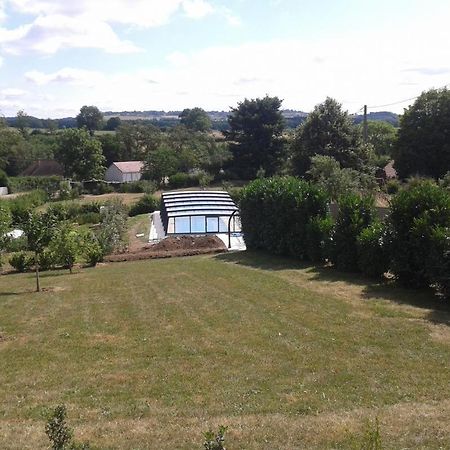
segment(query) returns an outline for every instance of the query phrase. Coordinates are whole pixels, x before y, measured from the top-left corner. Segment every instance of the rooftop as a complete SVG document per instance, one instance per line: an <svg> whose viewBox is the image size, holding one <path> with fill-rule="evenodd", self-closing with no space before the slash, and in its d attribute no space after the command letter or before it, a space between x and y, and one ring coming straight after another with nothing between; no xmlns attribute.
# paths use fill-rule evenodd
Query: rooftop
<svg viewBox="0 0 450 450"><path fill-rule="evenodd" d="M111 164L115 166L123 173L133 173L140 172L143 170L144 166L144 162L142 161L122 161L120 162L114 162Z"/></svg>

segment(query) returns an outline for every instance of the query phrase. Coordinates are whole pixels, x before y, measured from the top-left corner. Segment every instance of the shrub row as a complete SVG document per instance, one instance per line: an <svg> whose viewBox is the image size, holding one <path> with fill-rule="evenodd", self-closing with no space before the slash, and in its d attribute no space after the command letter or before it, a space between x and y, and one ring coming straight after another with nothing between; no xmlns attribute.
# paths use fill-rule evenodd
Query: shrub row
<svg viewBox="0 0 450 450"><path fill-rule="evenodd" d="M130 208L128 214L131 217L138 215L147 213L151 213L160 208L160 202L157 198L152 195L145 195L134 204Z"/></svg>
<svg viewBox="0 0 450 450"><path fill-rule="evenodd" d="M33 209L44 204L48 199L48 195L45 191L41 190L36 190L17 197L13 199L5 200L0 200L0 202L10 210L12 218L13 223L15 226L19 226L24 223L28 216L28 212Z"/></svg>
<svg viewBox="0 0 450 450"><path fill-rule="evenodd" d="M50 195L58 191L63 177L57 176L27 176L25 177L9 177L8 182L9 188L12 194L13 193L37 190L41 190L45 191L49 195Z"/></svg>
<svg viewBox="0 0 450 450"><path fill-rule="evenodd" d="M246 243L249 249L263 249L275 254L291 255L300 259L321 262L329 261L339 270L358 272L374 277L382 277L388 270L400 283L410 287L421 287L434 286L445 296L450 297L450 192L432 181L420 181L400 191L392 200L390 214L383 223L378 220L374 211L373 199L350 194L341 197L338 202L338 214L334 222L327 213L327 199L319 189L303 181L291 178L273 178L253 181L242 190L240 201L241 218Z"/></svg>

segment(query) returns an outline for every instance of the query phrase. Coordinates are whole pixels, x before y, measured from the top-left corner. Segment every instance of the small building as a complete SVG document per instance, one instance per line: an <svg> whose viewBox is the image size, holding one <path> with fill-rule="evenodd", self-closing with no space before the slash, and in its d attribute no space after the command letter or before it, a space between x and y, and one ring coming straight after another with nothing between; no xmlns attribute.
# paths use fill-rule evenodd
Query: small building
<svg viewBox="0 0 450 450"><path fill-rule="evenodd" d="M162 193L161 219L164 229L166 235L194 234L199 235L210 234L233 233L237 233L241 232L241 227L238 208L228 193L224 191L179 191Z"/></svg>
<svg viewBox="0 0 450 450"><path fill-rule="evenodd" d="M105 181L110 182L124 183L138 181L141 179L144 166L144 161L124 161L122 162L114 162L110 165L105 174Z"/></svg>
<svg viewBox="0 0 450 450"><path fill-rule="evenodd" d="M44 177L53 176L57 176L62 177L64 174L64 170L61 164L54 160L46 160L42 159L36 161L26 168L21 174L21 176L40 176Z"/></svg>

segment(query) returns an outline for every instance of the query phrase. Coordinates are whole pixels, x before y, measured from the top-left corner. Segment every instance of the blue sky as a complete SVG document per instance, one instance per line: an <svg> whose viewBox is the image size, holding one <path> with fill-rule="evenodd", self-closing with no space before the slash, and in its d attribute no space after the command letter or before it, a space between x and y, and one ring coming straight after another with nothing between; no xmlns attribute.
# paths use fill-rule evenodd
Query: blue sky
<svg viewBox="0 0 450 450"><path fill-rule="evenodd" d="M275 94L284 99L283 107L308 111L328 96L336 97L352 114L367 103L372 111L385 109L401 112L408 102L386 107L382 106L415 96L425 89L450 84L450 3L446 0L365 0L319 0L315 2L299 0L83 0L0 0L0 114L13 115L20 109L40 117L59 117L76 114L83 104L93 104L104 110L175 110L196 106L208 109L227 110L243 99Z"/></svg>

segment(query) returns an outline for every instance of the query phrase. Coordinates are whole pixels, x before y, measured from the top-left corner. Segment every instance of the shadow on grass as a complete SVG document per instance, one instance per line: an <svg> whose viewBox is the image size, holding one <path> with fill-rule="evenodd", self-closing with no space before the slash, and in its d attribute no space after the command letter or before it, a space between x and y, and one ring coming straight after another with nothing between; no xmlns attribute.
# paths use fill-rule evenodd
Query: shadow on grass
<svg viewBox="0 0 450 450"><path fill-rule="evenodd" d="M316 266L306 262L299 261L293 258L276 256L260 251L246 251L244 252L232 252L218 255L213 258L221 261L245 266L262 270L274 271L285 270L303 270L310 276L310 280L321 281L329 283L342 282L361 287L362 291L361 298L365 300L387 300L402 305L407 305L428 310L425 318L434 323L450 326L450 303L440 298L430 289L407 289L397 284L393 281L376 281L357 273L347 273L338 271L328 266Z"/></svg>

